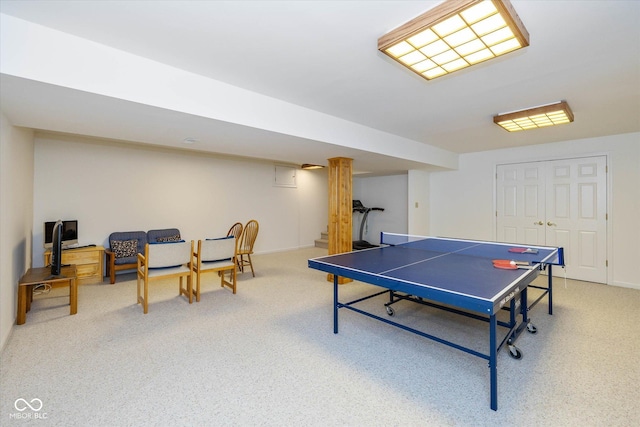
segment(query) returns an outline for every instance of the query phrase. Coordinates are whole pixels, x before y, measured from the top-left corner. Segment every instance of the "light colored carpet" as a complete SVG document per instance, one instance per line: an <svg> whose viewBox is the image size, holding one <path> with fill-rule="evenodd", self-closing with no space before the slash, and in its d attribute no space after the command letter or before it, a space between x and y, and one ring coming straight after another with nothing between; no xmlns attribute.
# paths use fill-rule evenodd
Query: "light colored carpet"
<svg viewBox="0 0 640 427"><path fill-rule="evenodd" d="M522 335L517 343L525 357L514 361L504 350L498 355L498 412L489 409L489 371L486 361L346 310L340 310L340 334L332 334L332 287L325 274L308 268L306 259L327 254L325 249L310 248L290 252L255 256L256 277L240 273L237 295L219 287L217 274L206 275L202 301L191 305L177 293L177 281L160 282L151 288L149 315L136 303L135 275L120 275L116 284L85 285L80 288L78 314L69 317L67 291L59 288L36 298L23 326L15 326L1 357L1 392L0 425L83 426L437 426L519 425L524 426L640 426L640 334L640 291L561 279L555 281L554 316L546 315L546 300L530 312L539 333ZM395 318L486 352L486 324L404 302L395 305ZM342 301L380 289L354 282L340 287ZM39 414L28 409L20 413L14 405L37 398L43 403ZM386 295L362 304L383 316Z"/></svg>

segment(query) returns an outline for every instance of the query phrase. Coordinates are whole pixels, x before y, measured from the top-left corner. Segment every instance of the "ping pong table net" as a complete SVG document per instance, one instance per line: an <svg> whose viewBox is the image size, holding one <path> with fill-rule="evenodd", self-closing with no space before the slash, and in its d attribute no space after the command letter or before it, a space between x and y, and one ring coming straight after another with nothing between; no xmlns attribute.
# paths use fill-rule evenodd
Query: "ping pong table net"
<svg viewBox="0 0 640 427"><path fill-rule="evenodd" d="M394 233L385 232L381 232L380 244L385 245L394 246L401 245L431 239L431 237L413 235Z"/></svg>

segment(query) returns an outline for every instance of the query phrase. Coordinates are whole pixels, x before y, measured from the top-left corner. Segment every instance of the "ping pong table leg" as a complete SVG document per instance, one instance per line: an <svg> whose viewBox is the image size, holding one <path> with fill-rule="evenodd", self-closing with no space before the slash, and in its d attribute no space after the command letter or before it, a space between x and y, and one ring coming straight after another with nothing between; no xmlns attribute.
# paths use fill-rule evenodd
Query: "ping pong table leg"
<svg viewBox="0 0 640 427"><path fill-rule="evenodd" d="M528 325L528 296L527 287L526 287L521 291L520 300L520 306L522 317L522 321L524 325Z"/></svg>
<svg viewBox="0 0 640 427"><path fill-rule="evenodd" d="M338 277L335 273L333 276L334 282L334 334L338 334Z"/></svg>
<svg viewBox="0 0 640 427"><path fill-rule="evenodd" d="M496 344L497 336L497 319L495 314L490 315L490 357L489 361L490 373L491 402L491 409L497 412L497 342Z"/></svg>
<svg viewBox="0 0 640 427"><path fill-rule="evenodd" d="M552 266L550 263L548 266L548 296L548 314L551 315L553 314L552 303L552 285L553 279L552 270Z"/></svg>

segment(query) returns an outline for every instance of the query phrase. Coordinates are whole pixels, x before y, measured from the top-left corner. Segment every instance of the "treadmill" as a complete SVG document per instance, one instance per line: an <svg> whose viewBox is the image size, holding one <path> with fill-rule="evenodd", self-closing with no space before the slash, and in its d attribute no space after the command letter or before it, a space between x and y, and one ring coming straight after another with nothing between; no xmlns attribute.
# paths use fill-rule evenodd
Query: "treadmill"
<svg viewBox="0 0 640 427"><path fill-rule="evenodd" d="M359 240L354 240L352 243L353 250L361 250L376 247L380 245L375 245L370 243L363 239L363 235L364 229L368 216L371 211L384 211L384 209L379 207L375 207L371 208L365 207L360 200L353 200L352 203L353 212L363 213L364 215L361 221L359 236Z"/></svg>

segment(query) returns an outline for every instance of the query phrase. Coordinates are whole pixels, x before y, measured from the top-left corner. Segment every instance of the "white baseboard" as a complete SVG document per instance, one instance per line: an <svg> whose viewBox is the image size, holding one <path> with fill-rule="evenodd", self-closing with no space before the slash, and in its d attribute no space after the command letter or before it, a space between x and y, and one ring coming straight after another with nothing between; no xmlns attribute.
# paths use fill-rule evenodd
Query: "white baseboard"
<svg viewBox="0 0 640 427"><path fill-rule="evenodd" d="M295 247L285 248L273 250L256 252L254 253L255 255L268 254L284 252L293 251L301 249L305 249L315 247L315 245L314 244L311 244L307 245L299 246Z"/></svg>
<svg viewBox="0 0 640 427"><path fill-rule="evenodd" d="M614 286L616 286L640 290L640 284L636 283L632 283L619 281L615 281L611 284Z"/></svg>

